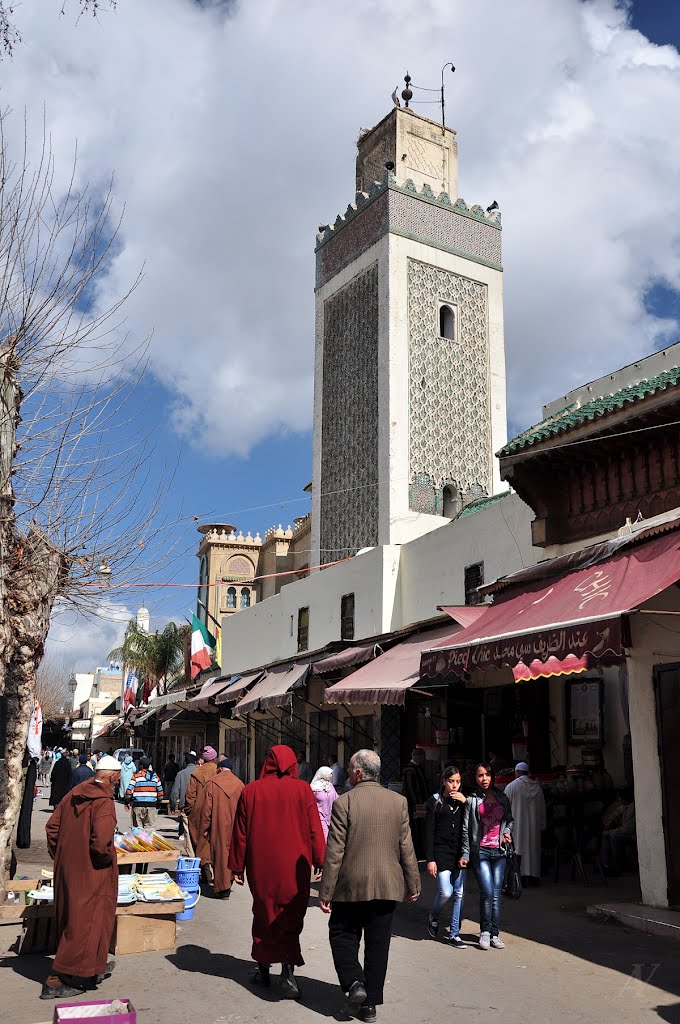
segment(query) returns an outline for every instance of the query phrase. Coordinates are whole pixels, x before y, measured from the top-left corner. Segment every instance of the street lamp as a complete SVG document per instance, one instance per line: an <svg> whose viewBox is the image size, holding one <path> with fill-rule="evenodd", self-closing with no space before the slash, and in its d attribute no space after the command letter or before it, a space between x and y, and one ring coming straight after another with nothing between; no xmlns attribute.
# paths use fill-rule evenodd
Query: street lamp
<svg viewBox="0 0 680 1024"><path fill-rule="evenodd" d="M75 710L74 700L77 687L77 681L74 674L70 679L68 683L68 688L72 696L72 709Z"/></svg>

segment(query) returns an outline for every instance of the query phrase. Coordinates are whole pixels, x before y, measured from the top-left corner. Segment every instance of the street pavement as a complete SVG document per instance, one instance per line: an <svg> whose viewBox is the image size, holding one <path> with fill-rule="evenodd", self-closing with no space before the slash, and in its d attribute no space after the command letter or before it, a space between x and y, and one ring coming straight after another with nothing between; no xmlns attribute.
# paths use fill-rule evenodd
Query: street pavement
<svg viewBox="0 0 680 1024"><path fill-rule="evenodd" d="M569 881L566 866L559 886L547 880L541 887L527 890L517 903L504 900L501 932L508 948L484 952L473 946L459 952L427 937L426 921L433 883L424 878L424 894L415 906L401 906L396 914L384 1006L378 1009L378 1019L393 1024L421 1024L451 1020L465 1024L532 1024L536 1022L555 1024L642 1024L663 1021L680 1023L680 942L635 931L586 915L588 902L635 899L632 878L615 879L606 887ZM114 973L91 998L128 997L137 1011L139 1024L251 1024L312 1024L323 1018L346 1022L327 939L327 922L313 894L301 942L306 963L298 972L303 998L301 1003L277 999L275 982L269 992L250 985L250 898L247 887L236 888L229 902L201 896L193 921L177 923L177 951L120 956ZM9 951L19 932L17 925L0 925L0 1021L10 1024L39 1024L52 1020L54 1003L39 1001L40 985L49 970L49 957L19 957ZM18 874L31 878L33 870L50 864L42 838L48 814L45 800L35 801L32 850L22 852ZM478 896L473 882L466 897L462 936L473 941L477 932ZM173 819L160 818L168 836L176 834ZM119 815L122 824L130 821L122 808Z"/></svg>

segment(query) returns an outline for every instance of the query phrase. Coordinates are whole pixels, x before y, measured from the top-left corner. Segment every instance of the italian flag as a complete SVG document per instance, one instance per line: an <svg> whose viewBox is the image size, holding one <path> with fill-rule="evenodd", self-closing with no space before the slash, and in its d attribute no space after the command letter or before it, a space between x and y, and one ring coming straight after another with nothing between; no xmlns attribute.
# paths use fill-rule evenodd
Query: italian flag
<svg viewBox="0 0 680 1024"><path fill-rule="evenodd" d="M201 670L208 668L213 664L216 645L216 640L208 631L204 624L193 614L192 619L191 648L191 678L195 679Z"/></svg>

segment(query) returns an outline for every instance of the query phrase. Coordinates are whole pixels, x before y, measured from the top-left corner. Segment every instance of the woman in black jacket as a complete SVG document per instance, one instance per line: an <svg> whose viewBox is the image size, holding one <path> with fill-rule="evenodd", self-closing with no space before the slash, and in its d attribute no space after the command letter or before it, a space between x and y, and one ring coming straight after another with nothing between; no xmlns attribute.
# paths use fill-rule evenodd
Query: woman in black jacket
<svg viewBox="0 0 680 1024"><path fill-rule="evenodd" d="M449 943L455 948L465 950L466 946L459 935L463 904L465 872L459 863L462 849L462 828L466 799L460 791L461 777L458 768L449 765L442 774L439 793L430 797L426 804L425 835L425 848L428 874L437 879L438 887L432 909L428 917L428 931L433 938L437 936L439 927L439 915L444 904L453 896L453 901Z"/></svg>

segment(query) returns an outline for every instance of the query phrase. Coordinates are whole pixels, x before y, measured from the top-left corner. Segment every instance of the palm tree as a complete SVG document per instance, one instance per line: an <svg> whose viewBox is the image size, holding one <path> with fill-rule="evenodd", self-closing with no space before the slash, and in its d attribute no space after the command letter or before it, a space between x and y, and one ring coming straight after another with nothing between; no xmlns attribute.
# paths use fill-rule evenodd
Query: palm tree
<svg viewBox="0 0 680 1024"><path fill-rule="evenodd" d="M129 621L122 646L109 653L109 659L122 662L127 669L133 669L138 673L140 680L145 679L151 692L156 687L159 692L167 692L169 682L183 673L185 637L188 627L169 622L161 632L150 633L139 627L135 619Z"/></svg>

